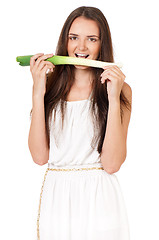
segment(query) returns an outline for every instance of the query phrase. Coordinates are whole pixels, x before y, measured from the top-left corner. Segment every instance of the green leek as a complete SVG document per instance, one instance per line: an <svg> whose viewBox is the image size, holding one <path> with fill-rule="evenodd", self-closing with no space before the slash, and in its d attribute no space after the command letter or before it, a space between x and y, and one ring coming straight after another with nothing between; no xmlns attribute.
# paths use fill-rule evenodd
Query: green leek
<svg viewBox="0 0 159 240"><path fill-rule="evenodd" d="M122 68L122 64L120 63L102 62L104 61L93 60L85 58L72 57L66 56L59 56L55 55L52 57L44 60L50 61L54 65L63 65L67 64L74 65L78 65L94 67L99 68L103 68L104 66L115 65L119 67L120 68ZM25 56L18 56L16 57L16 61L20 63L18 64L21 66L29 66L30 64L30 58L34 55L27 55Z"/></svg>

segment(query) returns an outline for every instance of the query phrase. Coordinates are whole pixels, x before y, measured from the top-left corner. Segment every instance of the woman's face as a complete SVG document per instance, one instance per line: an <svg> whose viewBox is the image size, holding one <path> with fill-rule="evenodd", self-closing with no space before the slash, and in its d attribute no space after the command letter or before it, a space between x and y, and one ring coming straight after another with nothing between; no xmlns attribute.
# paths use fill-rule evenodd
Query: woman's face
<svg viewBox="0 0 159 240"><path fill-rule="evenodd" d="M68 45L67 47L68 55L72 57L84 58L96 60L98 57L100 49L100 45L99 30L97 23L93 20L87 19L86 18L81 16L81 17L76 18L73 22L70 28L68 36ZM88 67L80 66L75 67L80 68L84 69Z"/></svg>

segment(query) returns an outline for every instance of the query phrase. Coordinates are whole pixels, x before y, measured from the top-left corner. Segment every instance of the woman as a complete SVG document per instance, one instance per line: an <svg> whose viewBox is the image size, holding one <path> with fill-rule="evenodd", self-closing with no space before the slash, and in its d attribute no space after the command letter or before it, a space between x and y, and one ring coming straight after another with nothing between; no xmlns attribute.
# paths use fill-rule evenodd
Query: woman
<svg viewBox="0 0 159 240"><path fill-rule="evenodd" d="M40 165L48 164L41 191L37 224L37 230L38 240L107 240L129 240L129 230L126 210L119 183L115 174L120 168L126 158L126 143L128 127L131 113L131 103L132 93L131 88L128 84L124 82L125 76L121 70L116 66L105 67L101 69L82 66L61 65L56 67L48 61L43 61L54 54L45 54L35 54L31 59L30 68L33 79L33 100L32 117L28 142L30 151L34 162ZM79 7L72 12L68 17L61 32L56 51L56 55L60 55L92 59L110 62L114 62L111 35L107 21L103 14L99 9L92 7ZM51 70L47 75L47 70Z"/></svg>

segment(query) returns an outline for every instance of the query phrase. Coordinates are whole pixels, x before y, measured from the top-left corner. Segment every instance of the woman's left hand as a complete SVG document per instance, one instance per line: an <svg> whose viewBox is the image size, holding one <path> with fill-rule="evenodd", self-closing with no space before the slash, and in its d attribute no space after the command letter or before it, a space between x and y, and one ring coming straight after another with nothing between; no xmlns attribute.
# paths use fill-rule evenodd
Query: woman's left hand
<svg viewBox="0 0 159 240"><path fill-rule="evenodd" d="M102 74L101 75L101 81L102 85L105 81L107 81L107 85L108 99L111 100L120 100L120 95L124 81L126 77L123 73L118 66L110 65L111 66L107 66L103 67L104 70Z"/></svg>

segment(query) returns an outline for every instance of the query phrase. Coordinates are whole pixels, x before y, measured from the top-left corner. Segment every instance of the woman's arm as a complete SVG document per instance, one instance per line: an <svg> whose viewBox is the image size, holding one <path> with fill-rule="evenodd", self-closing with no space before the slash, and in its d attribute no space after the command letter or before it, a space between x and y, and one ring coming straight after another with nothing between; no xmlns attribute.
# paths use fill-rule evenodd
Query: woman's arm
<svg viewBox="0 0 159 240"><path fill-rule="evenodd" d="M101 160L103 167L105 171L111 174L118 171L120 168L123 162L125 161L127 152L127 148L126 144L128 127L130 119L131 111L129 111L124 105L123 112L123 123L121 123L120 106L120 100L116 99L111 101L109 101L109 108L108 112L107 125L106 132L102 148L101 156ZM122 88L123 92L131 104L132 100L132 91L130 86L126 83L124 83Z"/></svg>
<svg viewBox="0 0 159 240"><path fill-rule="evenodd" d="M49 150L46 137L45 121L44 102L44 97L43 95L35 96L34 94L32 98L33 102L33 109L31 122L29 134L28 139L28 143L29 149L33 159L33 161L39 165L43 165L47 163L49 159Z"/></svg>
<svg viewBox="0 0 159 240"><path fill-rule="evenodd" d="M43 53L33 55L30 59L30 70L32 75L33 81L32 97L32 101L33 109L31 122L29 135L28 140L28 145L33 159L36 164L42 165L48 162L49 158L49 149L47 141L46 128L45 119L44 98L46 90L46 81L47 77L46 75L49 68L53 72L54 65L51 63L45 60L49 57L53 56L53 54L48 54L44 55Z"/></svg>

